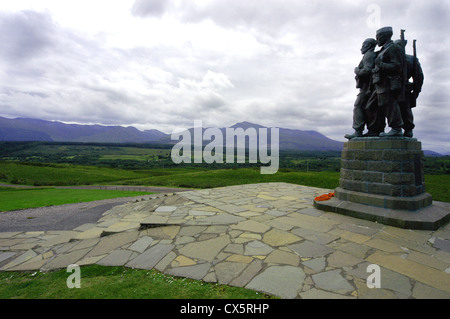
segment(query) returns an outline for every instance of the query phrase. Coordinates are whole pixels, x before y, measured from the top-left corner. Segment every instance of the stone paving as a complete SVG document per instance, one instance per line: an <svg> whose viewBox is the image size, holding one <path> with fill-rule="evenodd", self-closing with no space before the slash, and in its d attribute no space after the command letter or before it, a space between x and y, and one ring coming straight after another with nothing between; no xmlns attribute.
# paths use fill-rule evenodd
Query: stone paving
<svg viewBox="0 0 450 319"><path fill-rule="evenodd" d="M313 207L313 198L331 190L281 183L265 183L146 196L137 201L114 207L95 223L83 225L70 231L36 231L0 233L0 271L48 271L66 267L71 264L85 265L92 264L111 266L121 265L141 269L156 269L166 274L252 289L285 298L450 298L450 223L435 231L407 230L318 210ZM380 267L381 288L368 288L367 278L373 273L367 269L373 263ZM450 204L440 204L450 210Z"/></svg>

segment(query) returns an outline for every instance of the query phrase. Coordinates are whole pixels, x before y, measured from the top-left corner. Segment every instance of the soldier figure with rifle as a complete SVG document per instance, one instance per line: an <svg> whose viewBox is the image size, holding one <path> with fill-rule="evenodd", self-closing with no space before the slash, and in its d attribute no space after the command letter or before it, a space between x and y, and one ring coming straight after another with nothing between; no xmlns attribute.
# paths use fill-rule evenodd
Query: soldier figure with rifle
<svg viewBox="0 0 450 319"><path fill-rule="evenodd" d="M392 40L393 31L391 27L385 27L377 30L376 35L377 43L381 48L375 61L375 66L372 71L372 83L374 87L366 107L366 119L369 132L380 132L379 136L395 137L399 136L403 136L402 130L403 122L398 102L403 99L402 89L404 89L403 81L404 61L404 55L400 47L394 44ZM385 121L386 117L391 131L384 134Z"/></svg>
<svg viewBox="0 0 450 319"><path fill-rule="evenodd" d="M404 124L403 126L404 132L403 136L408 137L413 137L414 121L412 110L416 105L416 101L421 91L424 79L423 72L419 61L417 57L416 44L416 39L413 42L413 56L405 54L406 66L406 72L404 84L405 86L405 97L404 101L399 102L399 106ZM404 49L408 41L404 40L396 40L394 43ZM408 82L411 78L413 82Z"/></svg>

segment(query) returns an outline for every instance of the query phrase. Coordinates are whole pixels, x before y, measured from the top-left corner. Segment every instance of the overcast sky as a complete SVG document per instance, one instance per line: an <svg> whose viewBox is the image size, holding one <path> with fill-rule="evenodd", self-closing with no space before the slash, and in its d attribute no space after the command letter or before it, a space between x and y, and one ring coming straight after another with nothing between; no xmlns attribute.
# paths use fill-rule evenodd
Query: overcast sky
<svg viewBox="0 0 450 319"><path fill-rule="evenodd" d="M361 60L360 46L364 38L375 37L376 29L388 25L394 28L394 39L399 38L400 29L406 29L407 53L412 54L412 40L417 38L417 51L425 76L423 91L414 110L416 128L415 135L423 144L423 148L450 154L450 65L449 60L450 0L379 1L319 0L119 0L5 0L0 3L0 117L27 117L75 123L134 126L139 129L157 129L170 134L175 127L192 127L194 120L202 120L204 126L227 127L244 120L267 126L318 131L333 139L344 141L343 135L352 132L352 111L357 92L353 70Z"/></svg>

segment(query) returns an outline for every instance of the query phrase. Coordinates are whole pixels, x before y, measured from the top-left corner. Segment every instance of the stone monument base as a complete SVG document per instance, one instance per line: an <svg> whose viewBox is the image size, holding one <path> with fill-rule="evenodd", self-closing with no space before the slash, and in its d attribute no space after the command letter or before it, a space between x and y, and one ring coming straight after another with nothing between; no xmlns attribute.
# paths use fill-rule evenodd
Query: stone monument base
<svg viewBox="0 0 450 319"><path fill-rule="evenodd" d="M392 138L386 137L382 138L376 137L374 138L355 138L345 143L341 158L340 187L335 189L335 197L326 201L314 201L314 206L319 209L369 220L402 228L435 230L450 220L450 213L442 207L445 203L433 202L431 195L425 192L421 144L417 139L398 137Z"/></svg>
<svg viewBox="0 0 450 319"><path fill-rule="evenodd" d="M450 215L449 210L444 208L450 206L448 203L434 201L432 205L422 209L414 211L398 209L391 209L361 204L349 201L333 198L327 201L314 201L314 206L318 209L325 211L337 213L349 216L367 220L391 226L408 229L431 230L435 230L447 223L450 219Z"/></svg>

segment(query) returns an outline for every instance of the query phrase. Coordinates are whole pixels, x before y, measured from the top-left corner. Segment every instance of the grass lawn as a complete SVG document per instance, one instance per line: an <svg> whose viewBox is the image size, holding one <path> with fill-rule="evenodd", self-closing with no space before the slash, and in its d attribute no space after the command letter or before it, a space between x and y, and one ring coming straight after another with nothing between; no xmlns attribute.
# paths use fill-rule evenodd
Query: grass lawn
<svg viewBox="0 0 450 319"><path fill-rule="evenodd" d="M152 194L147 192L124 191L112 190L99 190L69 189L47 188L41 188L35 189L31 188L27 189L20 189L4 188L0 187L0 211L8 211L29 208L74 203L123 197L127 197Z"/></svg>
<svg viewBox="0 0 450 319"><path fill-rule="evenodd" d="M66 283L70 274L65 269L46 273L36 272L0 272L0 299L20 298L25 299L153 299L265 299L273 297L248 289L210 283L165 275L155 270L148 270L132 269L124 267L108 267L96 265L80 267L81 280L80 281L81 287L69 289Z"/></svg>
<svg viewBox="0 0 450 319"><path fill-rule="evenodd" d="M186 171L181 171L175 174L159 176L151 176L139 179L128 181L127 184L134 185L155 185L176 187L197 188L210 188L237 185L259 183L278 182L282 182L333 189L339 185L339 172L330 172L326 171L320 172L308 172L285 170L280 170L275 174L261 174L259 169L249 168L241 168L237 169L198 170Z"/></svg>

